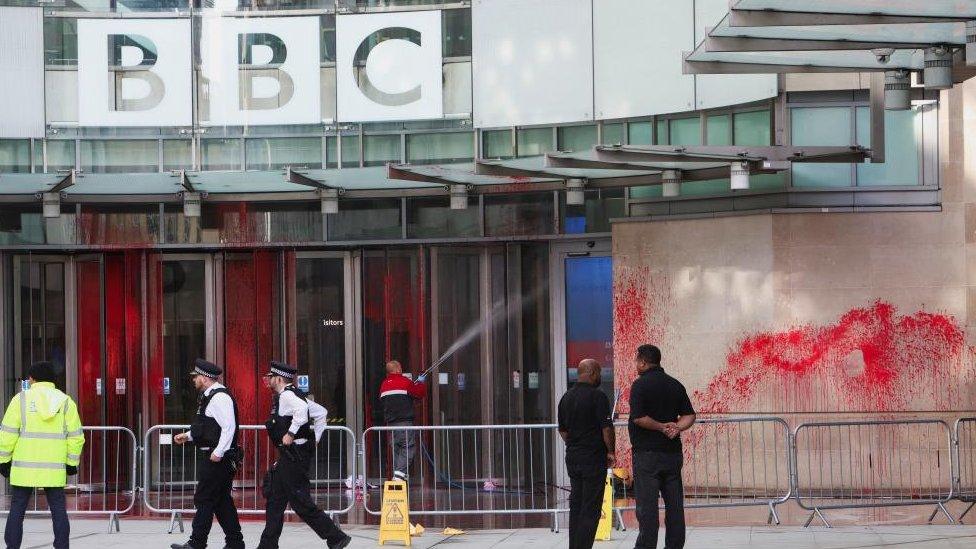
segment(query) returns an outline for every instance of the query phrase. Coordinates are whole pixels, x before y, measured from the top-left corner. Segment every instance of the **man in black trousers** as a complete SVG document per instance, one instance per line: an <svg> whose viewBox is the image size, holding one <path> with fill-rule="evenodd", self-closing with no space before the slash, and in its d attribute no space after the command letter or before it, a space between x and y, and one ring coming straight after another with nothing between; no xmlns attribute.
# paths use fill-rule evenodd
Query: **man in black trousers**
<svg viewBox="0 0 976 549"><path fill-rule="evenodd" d="M200 392L199 407L189 432L175 435L174 440L178 445L190 442L196 447L197 478L198 482L194 495L195 512L190 540L184 544L172 544L171 549L206 549L214 515L224 532L227 549L244 549L244 543L237 511L231 495L233 479L240 454L237 443L239 423L236 403L226 388L217 381L223 370L215 364L198 358L191 373L195 387Z"/></svg>
<svg viewBox="0 0 976 549"><path fill-rule="evenodd" d="M665 549L683 549L686 538L683 504L683 487L681 474L683 458L680 433L693 425L696 417L685 387L678 381L666 373L661 366L661 351L654 345L642 345L638 349L636 358L639 376L632 385L630 399L630 417L628 427L632 446L638 521L641 529L634 549L656 549L659 525L658 494L665 500Z"/></svg>
<svg viewBox="0 0 976 549"><path fill-rule="evenodd" d="M282 532L285 508L289 503L295 512L321 539L326 540L329 549L342 549L351 543L351 537L347 535L320 509L316 506L310 492L309 470L318 437L310 411L311 404L306 393L293 385L298 370L289 364L272 361L266 377L268 386L274 394L270 416L266 423L267 431L272 443L278 450L278 458L264 479L264 494L267 501L266 524L257 549L277 549L280 536Z"/></svg>
<svg viewBox="0 0 976 549"><path fill-rule="evenodd" d="M560 435L566 443L566 463L571 485L569 528L569 549L590 549L593 545L601 514L601 509L608 467L614 466L615 437L609 400L599 388L601 378L599 362L592 359L585 359L578 365L578 381L561 399L558 408L558 427Z"/></svg>

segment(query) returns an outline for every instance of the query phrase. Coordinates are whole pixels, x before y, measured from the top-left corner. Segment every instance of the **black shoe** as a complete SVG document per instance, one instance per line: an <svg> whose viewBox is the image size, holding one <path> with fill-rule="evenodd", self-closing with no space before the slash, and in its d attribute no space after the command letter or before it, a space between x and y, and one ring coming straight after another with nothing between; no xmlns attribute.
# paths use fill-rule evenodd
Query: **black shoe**
<svg viewBox="0 0 976 549"><path fill-rule="evenodd" d="M171 544L171 549L195 549L193 545L188 542L184 544Z"/></svg>
<svg viewBox="0 0 976 549"><path fill-rule="evenodd" d="M329 543L328 545L329 549L342 549L346 547L351 543L352 539L350 536L343 534L344 537L336 543Z"/></svg>

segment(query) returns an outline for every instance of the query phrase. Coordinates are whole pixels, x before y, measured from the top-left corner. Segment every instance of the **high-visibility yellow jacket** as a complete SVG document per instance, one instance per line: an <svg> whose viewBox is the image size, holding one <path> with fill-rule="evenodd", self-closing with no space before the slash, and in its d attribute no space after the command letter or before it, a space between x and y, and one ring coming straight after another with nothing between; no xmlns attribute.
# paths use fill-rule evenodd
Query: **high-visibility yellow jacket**
<svg viewBox="0 0 976 549"><path fill-rule="evenodd" d="M14 396L7 409L0 426L0 464L12 461L10 479L11 485L25 487L64 487L66 483L66 465L78 466L85 440L76 404L72 399L49 382L36 382L29 389Z"/></svg>

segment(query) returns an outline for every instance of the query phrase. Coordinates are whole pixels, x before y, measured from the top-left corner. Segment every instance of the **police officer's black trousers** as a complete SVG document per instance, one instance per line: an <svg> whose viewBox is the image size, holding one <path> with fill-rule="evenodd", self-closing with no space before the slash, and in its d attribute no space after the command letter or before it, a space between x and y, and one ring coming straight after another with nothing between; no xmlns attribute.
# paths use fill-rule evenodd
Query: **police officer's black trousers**
<svg viewBox="0 0 976 549"><path fill-rule="evenodd" d="M216 463L209 460L210 453L205 451L197 451L197 476L198 482L194 497L195 513L192 524L190 543L195 549L205 549L215 515L224 533L227 547L231 549L244 549L244 543L237 511L231 494L234 472L233 465L226 459Z"/></svg>
<svg viewBox="0 0 976 549"><path fill-rule="evenodd" d="M266 515L266 523L258 549L277 549L282 530L286 506L290 504L295 513L322 539L326 540L330 545L341 541L345 535L323 511L317 508L310 494L310 482L308 474L312 455L311 445L307 443L300 446L294 446L286 452L279 451L278 461L267 474L264 483L264 491L267 502Z"/></svg>
<svg viewBox="0 0 976 549"><path fill-rule="evenodd" d="M590 549L593 545L601 514L602 501L605 488L606 478L605 470L599 470L580 475L569 469L571 487L569 523L569 549Z"/></svg>
<svg viewBox="0 0 976 549"><path fill-rule="evenodd" d="M659 493L665 504L665 549L682 549L685 543L686 531L683 504L683 487L681 473L683 456L681 452L639 451L635 450L633 454L633 463L637 509L636 514L641 529L635 547L656 549L659 529Z"/></svg>

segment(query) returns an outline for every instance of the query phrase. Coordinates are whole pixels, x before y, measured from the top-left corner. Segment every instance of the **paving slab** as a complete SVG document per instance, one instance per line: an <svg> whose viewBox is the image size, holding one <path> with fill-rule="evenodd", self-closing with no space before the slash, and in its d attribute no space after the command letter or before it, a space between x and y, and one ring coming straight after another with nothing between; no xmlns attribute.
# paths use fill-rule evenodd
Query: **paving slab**
<svg viewBox="0 0 976 549"><path fill-rule="evenodd" d="M738 548L845 549L867 549L882 548L959 549L976 547L976 526L845 526L828 529L823 527L805 528L793 526L771 527L689 527L686 549ZM72 520L72 536L71 545L72 549L168 548L170 544L186 541L187 534L167 534L168 521L132 520L122 522L120 533L107 533L107 520ZM468 549L511 549L567 547L567 532L553 533L547 529L517 529L513 530L474 530L457 537L443 536L439 531L429 530L422 536L413 538L413 546L418 549L461 547ZM300 524L286 524L280 545L281 549L326 547L308 528ZM51 548L52 536L50 523L48 519L33 518L26 521L24 549ZM346 531L354 538L351 549L377 547L377 528L365 526L349 526ZM620 549L633 547L638 533L632 529L625 532L614 532L612 541L596 543L595 549ZM244 522L243 529L248 547L256 547L263 524L256 522ZM219 549L224 545L216 523L209 547ZM663 545L663 530L659 541Z"/></svg>

